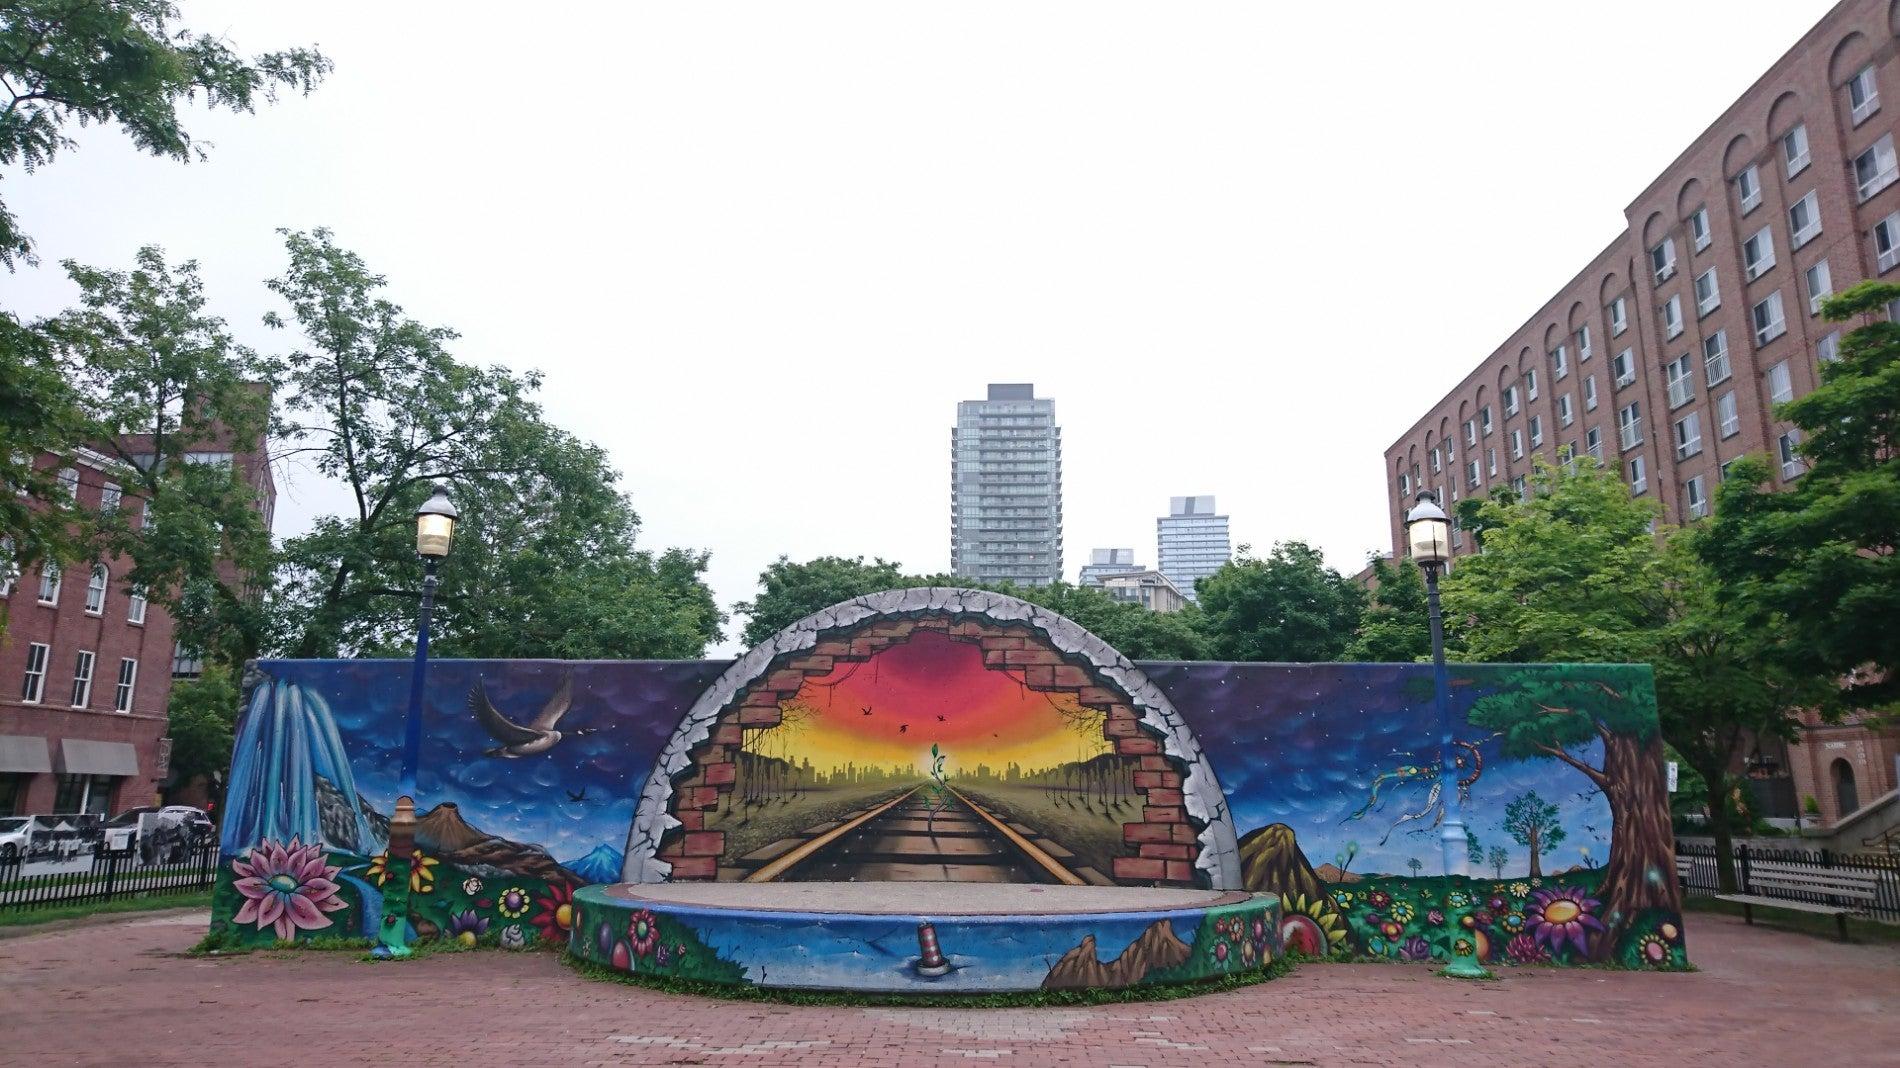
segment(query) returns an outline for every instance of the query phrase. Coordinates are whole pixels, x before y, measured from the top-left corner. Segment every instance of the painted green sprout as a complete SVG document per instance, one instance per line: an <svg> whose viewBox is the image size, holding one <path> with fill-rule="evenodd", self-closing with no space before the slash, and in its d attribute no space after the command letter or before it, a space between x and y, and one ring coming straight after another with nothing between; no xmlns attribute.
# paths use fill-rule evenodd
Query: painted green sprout
<svg viewBox="0 0 1900 1068"><path fill-rule="evenodd" d="M931 779L925 788L929 802L929 813L927 817L927 833L934 834L934 816L947 805L947 778L944 770L945 756L940 752L938 744L933 743L931 747L932 762L930 771Z"/></svg>

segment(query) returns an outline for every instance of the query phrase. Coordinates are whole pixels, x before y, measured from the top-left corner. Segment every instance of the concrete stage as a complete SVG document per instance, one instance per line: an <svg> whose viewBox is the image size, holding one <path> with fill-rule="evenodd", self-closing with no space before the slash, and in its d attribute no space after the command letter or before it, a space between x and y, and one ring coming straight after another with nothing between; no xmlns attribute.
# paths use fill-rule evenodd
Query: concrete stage
<svg viewBox="0 0 1900 1068"><path fill-rule="evenodd" d="M1235 891L1098 886L922 882L679 883L590 885L577 891L571 949L578 956L621 971L740 985L895 993L991 992L1073 988L1114 988L1196 981L1257 969L1281 951L1278 897Z"/></svg>

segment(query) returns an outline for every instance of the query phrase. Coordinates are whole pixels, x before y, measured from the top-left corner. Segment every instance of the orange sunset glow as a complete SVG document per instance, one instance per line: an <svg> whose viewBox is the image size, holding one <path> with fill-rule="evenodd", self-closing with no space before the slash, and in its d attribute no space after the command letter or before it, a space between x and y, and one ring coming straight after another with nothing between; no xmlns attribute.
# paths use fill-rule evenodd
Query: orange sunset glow
<svg viewBox="0 0 1900 1068"><path fill-rule="evenodd" d="M1024 685L1020 671L985 668L979 647L930 631L920 631L907 642L884 650L865 661L839 664L828 675L808 677L795 700L786 702L788 724L759 739L758 751L810 762L819 771L847 765L927 769L932 743L941 747L949 774L984 763L997 770L1013 762L1027 771L1090 758L1107 750L1099 712L1078 705L1071 694L1037 692Z"/></svg>

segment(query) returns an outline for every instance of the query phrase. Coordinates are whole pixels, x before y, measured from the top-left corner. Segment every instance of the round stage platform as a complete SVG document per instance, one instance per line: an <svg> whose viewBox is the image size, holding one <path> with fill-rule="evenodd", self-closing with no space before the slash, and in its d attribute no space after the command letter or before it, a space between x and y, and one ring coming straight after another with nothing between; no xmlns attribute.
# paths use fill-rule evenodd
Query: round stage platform
<svg viewBox="0 0 1900 1068"><path fill-rule="evenodd" d="M576 890L571 952L585 959L626 972L739 985L894 993L992 992L1076 988L1122 988L1148 984L1189 982L1258 969L1280 952L1278 896L1240 892L1158 888L931 882L821 883L729 883L597 884Z"/></svg>

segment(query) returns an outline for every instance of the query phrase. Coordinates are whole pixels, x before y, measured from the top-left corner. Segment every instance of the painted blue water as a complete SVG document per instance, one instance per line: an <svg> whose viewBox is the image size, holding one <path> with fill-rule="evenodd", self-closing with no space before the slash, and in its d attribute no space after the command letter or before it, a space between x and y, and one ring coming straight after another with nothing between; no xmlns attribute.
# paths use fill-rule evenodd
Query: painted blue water
<svg viewBox="0 0 1900 1068"><path fill-rule="evenodd" d="M222 828L221 847L226 855L240 854L266 837L285 842L294 837L307 843L324 841L316 784L319 774L332 784L350 807L357 840L324 842L325 846L366 852L375 842L371 827L356 803L358 794L351 768L328 703L315 690L266 677L254 687L234 748L227 808Z"/></svg>

